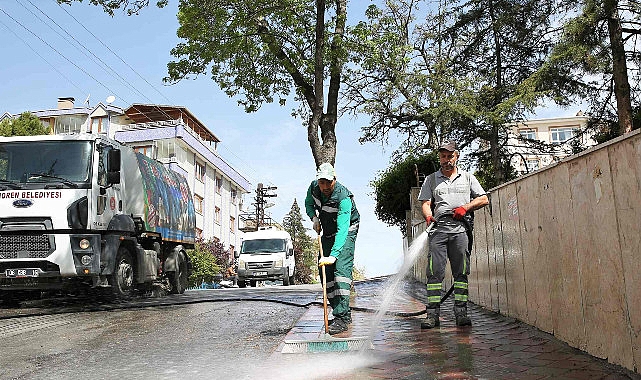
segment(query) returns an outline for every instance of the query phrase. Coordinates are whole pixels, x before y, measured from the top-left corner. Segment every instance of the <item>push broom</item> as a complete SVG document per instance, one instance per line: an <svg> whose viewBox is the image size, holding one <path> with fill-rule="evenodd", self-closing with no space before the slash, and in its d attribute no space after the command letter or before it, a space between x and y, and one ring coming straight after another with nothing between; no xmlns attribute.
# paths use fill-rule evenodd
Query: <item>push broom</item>
<svg viewBox="0 0 641 380"><path fill-rule="evenodd" d="M363 337L334 338L329 333L327 297L326 274L325 266L321 266L323 297L324 323L324 332L318 340L285 340L282 353L310 353L331 352L354 351L373 348L370 338ZM320 251L320 256L323 257L323 252L320 233L318 236L318 243Z"/></svg>

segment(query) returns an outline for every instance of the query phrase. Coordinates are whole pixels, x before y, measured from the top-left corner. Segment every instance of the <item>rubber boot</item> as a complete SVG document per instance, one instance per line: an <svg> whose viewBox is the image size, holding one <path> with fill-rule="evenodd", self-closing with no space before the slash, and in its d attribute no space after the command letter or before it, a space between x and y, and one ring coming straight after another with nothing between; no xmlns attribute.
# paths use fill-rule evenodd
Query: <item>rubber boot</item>
<svg viewBox="0 0 641 380"><path fill-rule="evenodd" d="M456 325L459 326L471 326L471 320L467 315L467 307L465 306L456 306L455 304L454 308L454 312L456 320Z"/></svg>
<svg viewBox="0 0 641 380"><path fill-rule="evenodd" d="M440 316L440 310L441 309L438 308L434 309L427 309L427 315L425 319L421 322L421 329L430 329L436 327L440 325L439 314Z"/></svg>

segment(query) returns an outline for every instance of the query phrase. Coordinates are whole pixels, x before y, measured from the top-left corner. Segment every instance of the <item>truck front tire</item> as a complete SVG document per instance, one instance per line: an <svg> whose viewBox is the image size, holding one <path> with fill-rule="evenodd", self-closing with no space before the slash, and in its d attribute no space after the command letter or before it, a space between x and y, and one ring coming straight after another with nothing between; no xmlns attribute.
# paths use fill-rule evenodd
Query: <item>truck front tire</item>
<svg viewBox="0 0 641 380"><path fill-rule="evenodd" d="M128 298L134 295L135 287L135 264L129 251L125 246L119 246L113 274L108 276L108 281L111 286L113 294L118 297Z"/></svg>

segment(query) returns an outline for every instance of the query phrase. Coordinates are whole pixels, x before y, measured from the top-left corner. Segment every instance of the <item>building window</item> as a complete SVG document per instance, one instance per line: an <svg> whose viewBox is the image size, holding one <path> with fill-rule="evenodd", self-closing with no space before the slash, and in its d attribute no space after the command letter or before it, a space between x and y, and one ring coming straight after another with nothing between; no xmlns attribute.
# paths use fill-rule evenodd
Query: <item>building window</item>
<svg viewBox="0 0 641 380"><path fill-rule="evenodd" d="M527 139L535 140L537 139L536 132L537 132L536 129L520 129L519 132L522 138Z"/></svg>
<svg viewBox="0 0 641 380"><path fill-rule="evenodd" d="M230 231L231 233L235 233L235 217L231 216L230 217Z"/></svg>
<svg viewBox="0 0 641 380"><path fill-rule="evenodd" d="M69 133L74 133L72 132L80 133L82 125L86 122L86 116L74 115L66 115L64 116L60 116L55 120L54 129L54 134Z"/></svg>
<svg viewBox="0 0 641 380"><path fill-rule="evenodd" d="M235 205L237 202L237 189L232 189L231 192L231 203Z"/></svg>
<svg viewBox="0 0 641 380"><path fill-rule="evenodd" d="M197 240L202 240L203 238L203 230L199 228L198 229L196 226L195 231L196 236L195 236Z"/></svg>
<svg viewBox="0 0 641 380"><path fill-rule="evenodd" d="M201 214L202 214L203 208L203 199L202 197L198 195L194 195L194 203L195 211Z"/></svg>
<svg viewBox="0 0 641 380"><path fill-rule="evenodd" d="M107 123L107 119L106 115L101 117L93 117L91 118L91 122L88 128L88 132L91 133L99 133L106 132Z"/></svg>
<svg viewBox="0 0 641 380"><path fill-rule="evenodd" d="M557 144L565 142L574 136L577 131L577 128L565 127L560 128L550 128L551 138L551 142Z"/></svg>
<svg viewBox="0 0 641 380"><path fill-rule="evenodd" d="M152 145L146 145L144 146L135 146L134 148L135 152L137 152L141 153L146 156L150 158L153 158L152 153Z"/></svg>
<svg viewBox="0 0 641 380"><path fill-rule="evenodd" d="M215 209L214 221L218 224L220 224L221 220L221 210L220 208L216 206Z"/></svg>
<svg viewBox="0 0 641 380"><path fill-rule="evenodd" d="M527 164L528 172L530 173L540 168L540 163L539 159L527 159Z"/></svg>
<svg viewBox="0 0 641 380"><path fill-rule="evenodd" d="M222 185L222 178L220 177L216 177L216 191L219 195L221 193Z"/></svg>
<svg viewBox="0 0 641 380"><path fill-rule="evenodd" d="M198 162L196 162L195 167L195 175L196 179L200 181L200 182L204 182L205 173L205 169L206 169L205 165Z"/></svg>

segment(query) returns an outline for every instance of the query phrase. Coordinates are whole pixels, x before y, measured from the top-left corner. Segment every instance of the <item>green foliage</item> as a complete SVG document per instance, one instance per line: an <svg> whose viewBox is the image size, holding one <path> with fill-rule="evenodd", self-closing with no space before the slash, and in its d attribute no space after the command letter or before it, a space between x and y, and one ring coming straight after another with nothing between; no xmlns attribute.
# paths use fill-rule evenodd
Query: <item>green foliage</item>
<svg viewBox="0 0 641 380"><path fill-rule="evenodd" d="M479 164L475 173L474 174L484 190L488 191L490 189L500 185L517 177L516 171L510 163L508 159L501 159L502 169L504 173L505 177L504 181L498 181L494 173L496 172L491 160L487 159L479 160Z"/></svg>
<svg viewBox="0 0 641 380"><path fill-rule="evenodd" d="M316 261L317 251L315 250L312 238L307 234L302 222L302 214L295 198L290 211L285 217L282 224L283 228L292 236L295 259L295 282L301 284L313 283L313 274L312 267L316 266Z"/></svg>
<svg viewBox="0 0 641 380"><path fill-rule="evenodd" d="M398 226L404 235L406 231L406 211L410 209L410 191L412 187L416 187L422 185L417 181L416 167L418 167L418 174L425 176L430 174L439 169L439 164L437 152L433 152L428 154L420 156L409 156L402 161L391 165L384 171L378 174L376 179L370 182L370 186L374 189L375 204L375 213L378 219L391 226Z"/></svg>
<svg viewBox="0 0 641 380"><path fill-rule="evenodd" d="M114 17L114 11L121 8L129 15L138 14L141 9L147 7L151 0L89 0L89 4L100 6L103 8L104 12ZM162 8L168 4L168 0L156 0L156 7ZM82 2L84 0L56 0L60 4L70 4L75 1Z"/></svg>
<svg viewBox="0 0 641 380"><path fill-rule="evenodd" d="M49 129L44 126L38 117L29 112L24 112L19 117L14 119L8 118L3 119L0 123L0 135L5 137L14 136L21 136L44 135L49 133Z"/></svg>
<svg viewBox="0 0 641 380"><path fill-rule="evenodd" d="M214 276L221 273L230 263L229 251L225 250L222 243L211 240L197 242L193 250L188 250L187 253L193 265L193 272L189 279L189 287L198 286L204 282L213 283Z"/></svg>

